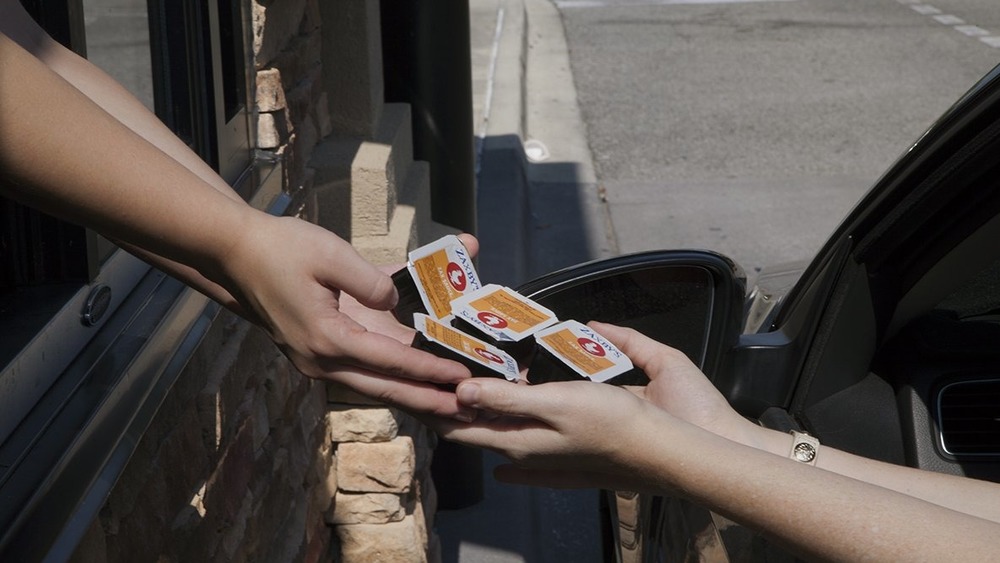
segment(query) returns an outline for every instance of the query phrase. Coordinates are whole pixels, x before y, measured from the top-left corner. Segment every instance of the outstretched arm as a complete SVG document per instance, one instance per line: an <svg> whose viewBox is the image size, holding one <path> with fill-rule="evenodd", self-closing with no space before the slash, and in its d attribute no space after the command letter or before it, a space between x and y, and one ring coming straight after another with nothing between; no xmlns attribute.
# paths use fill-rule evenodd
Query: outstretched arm
<svg viewBox="0 0 1000 563"><path fill-rule="evenodd" d="M992 555L1000 528L1000 485L906 468L860 458L821 446L817 468L788 459L791 436L757 427L738 415L685 356L627 329L595 323L591 325L615 343L652 377L652 383L642 391L647 401L619 388L589 383L553 383L529 387L488 380L468 380L457 388L462 403L508 416L491 419L482 417L472 425L443 423L442 430L448 438L501 451L515 463L498 469L497 477L511 482L560 487L598 487L681 495L758 530L810 558L853 560L980 560ZM940 542L942 536L962 539L956 542Z"/></svg>
<svg viewBox="0 0 1000 563"><path fill-rule="evenodd" d="M29 15L18 0L0 0L0 33L5 34L114 118L158 148L208 184L228 197L239 200L238 196L224 180L125 88L102 70L61 45L49 36ZM151 253L120 239L116 243L240 314L250 314L240 309L239 304L225 289L203 276L193 268Z"/></svg>
<svg viewBox="0 0 1000 563"><path fill-rule="evenodd" d="M343 381L356 390L411 410L469 418L471 411L457 404L454 394L440 389L434 384L459 382L468 376L467 368L416 350L395 339L368 330L340 311L341 289L368 308L388 309L397 297L389 277L361 258L349 244L322 228L297 219L271 217L248 206L194 162L171 152L171 141L160 147L99 105L6 34L0 32L0 188L3 194L49 213L86 226L189 272L185 279L209 295L231 299L230 305L264 328L305 375ZM142 131L142 123L129 122ZM157 137L155 129L144 133Z"/></svg>

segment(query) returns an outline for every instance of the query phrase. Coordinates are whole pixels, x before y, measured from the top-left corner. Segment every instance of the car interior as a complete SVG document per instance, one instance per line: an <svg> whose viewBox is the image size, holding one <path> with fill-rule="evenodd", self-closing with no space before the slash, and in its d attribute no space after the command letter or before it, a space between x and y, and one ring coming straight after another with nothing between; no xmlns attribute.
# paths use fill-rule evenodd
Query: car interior
<svg viewBox="0 0 1000 563"><path fill-rule="evenodd" d="M1000 482L1000 184L1000 95L994 84L966 96L969 104L946 116L889 172L834 235L789 294L759 325L766 328L742 336L729 365L712 379L737 410L769 427L785 430L798 427L818 437L823 444L874 459L929 470ZM748 529L683 499L641 496L638 503L620 493L614 499L617 516L616 540L621 561L726 560L796 561L795 557Z"/></svg>
<svg viewBox="0 0 1000 563"><path fill-rule="evenodd" d="M1000 301L1000 194L997 189L1000 165L993 156L1000 147L995 127L989 127L945 160L888 213L855 244L838 277L812 343L791 402L791 412L824 443L873 459L1000 482Z"/></svg>

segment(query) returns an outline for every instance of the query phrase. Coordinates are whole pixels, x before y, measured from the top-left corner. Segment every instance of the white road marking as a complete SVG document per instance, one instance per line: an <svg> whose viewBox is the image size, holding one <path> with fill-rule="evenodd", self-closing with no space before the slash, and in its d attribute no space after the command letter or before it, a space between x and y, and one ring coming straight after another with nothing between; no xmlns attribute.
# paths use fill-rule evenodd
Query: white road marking
<svg viewBox="0 0 1000 563"><path fill-rule="evenodd" d="M927 15L942 14L941 10L931 5L927 4L914 4L909 7L915 11L923 15Z"/></svg>
<svg viewBox="0 0 1000 563"><path fill-rule="evenodd" d="M650 6L683 5L727 4L766 2L791 2L797 0L622 0L618 1L608 0L554 0L557 7L561 9L623 7ZM922 15L930 16L940 24L952 26L958 32L970 37L978 37L981 42L995 48L1000 48L1000 36L994 36L990 31L974 25L967 25L965 21L957 16L950 14L945 14L938 8L930 4L921 3L921 0L897 0L898 3L909 6L913 10Z"/></svg>
<svg viewBox="0 0 1000 563"><path fill-rule="evenodd" d="M980 37L980 41L992 47L996 48L1000 48L1000 36L990 36L988 37Z"/></svg>
<svg viewBox="0 0 1000 563"><path fill-rule="evenodd" d="M1000 35L995 35L988 30L978 26L966 23L963 19L955 15L949 14L945 14L938 8L929 4L920 3L920 0L897 0L898 3L909 6L913 10L919 14L929 16L939 23L950 26L956 31L968 37L974 37L979 39L982 43L995 48L1000 48Z"/></svg>
<svg viewBox="0 0 1000 563"><path fill-rule="evenodd" d="M960 25L955 27L955 30L967 36L972 37L978 37L990 35L990 32L980 27L973 25Z"/></svg>
<svg viewBox="0 0 1000 563"><path fill-rule="evenodd" d="M952 15L938 15L933 17L937 22L942 24L947 25L955 26L964 24L966 22L959 17Z"/></svg>

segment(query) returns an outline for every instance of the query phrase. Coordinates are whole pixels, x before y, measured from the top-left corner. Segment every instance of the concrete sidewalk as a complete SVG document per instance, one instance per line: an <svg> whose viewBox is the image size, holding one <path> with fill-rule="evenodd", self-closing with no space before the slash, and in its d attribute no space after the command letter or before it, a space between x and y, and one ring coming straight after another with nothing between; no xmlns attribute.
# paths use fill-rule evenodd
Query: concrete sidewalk
<svg viewBox="0 0 1000 563"><path fill-rule="evenodd" d="M515 287L537 276L570 265L616 254L604 203L599 196L585 130L577 102L560 15L550 0L470 0L470 11L475 127L477 138L477 169L480 252L479 270L483 280ZM567 561L586 563L602 561L597 491L561 491L499 484L492 479L492 469L503 459L487 451L484 460L484 500L466 509L438 511L435 525L442 542L443 563L505 563Z"/></svg>
<svg viewBox="0 0 1000 563"><path fill-rule="evenodd" d="M599 194L584 125L579 108L560 14L551 0L470 0L474 109L477 149L479 234L483 247L480 266L489 281L515 286L556 269L618 253L607 220L606 207Z"/></svg>

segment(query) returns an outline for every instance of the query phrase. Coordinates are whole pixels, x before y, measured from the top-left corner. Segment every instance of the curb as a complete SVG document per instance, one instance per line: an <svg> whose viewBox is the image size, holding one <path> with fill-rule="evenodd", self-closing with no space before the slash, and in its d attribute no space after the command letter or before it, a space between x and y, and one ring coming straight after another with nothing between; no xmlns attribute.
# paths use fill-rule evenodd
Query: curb
<svg viewBox="0 0 1000 563"><path fill-rule="evenodd" d="M600 256L601 247L591 242L607 240L600 218L604 204L598 199L585 132L579 114L560 14L551 0L470 0L473 58L474 105L476 116L477 194L478 236L481 247L477 267L482 279L514 288L541 274ZM442 563L523 563L527 561L569 561L595 563L602 561L598 496L594 491L549 489L501 484L492 478L492 469L505 461L497 453L483 453L484 500L466 508L438 511L434 524L442 543ZM525 143L540 142L550 151L548 159L532 163L525 151Z"/></svg>
<svg viewBox="0 0 1000 563"><path fill-rule="evenodd" d="M561 268L617 254L617 246L610 225L606 204L600 195L573 77L560 13L551 0L497 0L488 78L475 94L482 101L483 114L477 126L477 205L480 242L483 248L479 266L484 278L514 288L533 278ZM525 145L531 146L533 159L526 154ZM484 64L487 58L481 55L475 63Z"/></svg>
<svg viewBox="0 0 1000 563"><path fill-rule="evenodd" d="M483 114L476 125L477 212L478 235L482 248L478 266L483 277L493 282L514 287L525 280L529 272L528 253L520 251L528 247L530 222L527 167L528 163L522 140L525 134L526 104L527 18L524 0L499 0L497 4L492 49L485 85L482 92L475 92L483 107Z"/></svg>
<svg viewBox="0 0 1000 563"><path fill-rule="evenodd" d="M609 211L598 184L586 128L578 99L561 12L551 0L524 0L527 11L528 35L526 85L526 143L544 148L545 159L529 162L529 204L533 223L529 230L532 255L529 271L532 278L563 268L619 254L611 224Z"/></svg>

